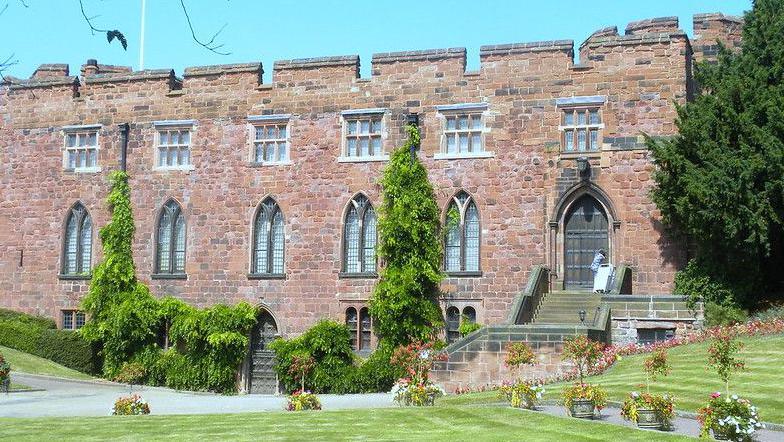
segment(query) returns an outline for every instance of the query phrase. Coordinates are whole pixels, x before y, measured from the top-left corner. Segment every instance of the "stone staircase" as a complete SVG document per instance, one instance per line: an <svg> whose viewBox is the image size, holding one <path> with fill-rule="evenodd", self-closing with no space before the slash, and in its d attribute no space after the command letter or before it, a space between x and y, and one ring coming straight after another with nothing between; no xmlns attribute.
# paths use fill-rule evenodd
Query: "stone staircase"
<svg viewBox="0 0 784 442"><path fill-rule="evenodd" d="M535 313L532 323L536 325L553 324L572 326L576 325L593 324L594 320L602 302L601 295L585 291L553 291L543 296ZM585 316L583 321L580 320L580 312L585 310Z"/></svg>

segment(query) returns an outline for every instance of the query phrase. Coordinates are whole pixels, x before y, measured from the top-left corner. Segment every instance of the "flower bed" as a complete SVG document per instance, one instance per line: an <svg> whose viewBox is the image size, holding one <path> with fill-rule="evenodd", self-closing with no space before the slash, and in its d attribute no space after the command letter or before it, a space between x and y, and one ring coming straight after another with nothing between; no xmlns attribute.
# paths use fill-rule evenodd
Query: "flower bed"
<svg viewBox="0 0 784 442"><path fill-rule="evenodd" d="M720 438L740 442L751 441L755 432L765 426L760 422L756 407L747 400L734 395L727 397L718 392L712 394L705 406L698 411L698 420L701 426L701 437L707 437L711 431L716 439Z"/></svg>
<svg viewBox="0 0 784 442"><path fill-rule="evenodd" d="M297 390L287 397L288 400L286 410L289 411L317 410L321 410L322 408L320 401L316 395L307 391Z"/></svg>
<svg viewBox="0 0 784 442"><path fill-rule="evenodd" d="M148 403L142 399L140 395L136 394L133 394L129 396L120 397L115 403L112 410L112 415L146 415L150 414L150 408Z"/></svg>
<svg viewBox="0 0 784 442"><path fill-rule="evenodd" d="M591 375L602 374L623 356L652 353L658 349L666 349L688 344L701 343L724 333L734 333L738 336L764 336L784 333L784 319L777 318L769 320L753 320L746 323L729 326L716 327L700 331L693 332L681 337L646 345L630 344L619 346L609 346L605 347L600 358L587 372ZM574 381L580 377L577 369L569 370L531 381L537 384L545 385L553 383ZM459 387L454 394L463 394L480 391L497 390L502 385L486 385L479 388Z"/></svg>

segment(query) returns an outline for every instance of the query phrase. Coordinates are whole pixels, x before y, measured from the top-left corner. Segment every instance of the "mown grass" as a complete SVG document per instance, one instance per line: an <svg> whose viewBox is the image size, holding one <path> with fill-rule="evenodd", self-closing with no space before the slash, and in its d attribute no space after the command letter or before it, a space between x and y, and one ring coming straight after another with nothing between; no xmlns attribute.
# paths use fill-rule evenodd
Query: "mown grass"
<svg viewBox="0 0 784 442"><path fill-rule="evenodd" d="M16 371L24 373L55 376L72 379L93 379L88 375L66 367L49 360L13 349L6 347L0 346L0 351L11 366L12 371L11 376L13 382L13 372Z"/></svg>
<svg viewBox="0 0 784 442"><path fill-rule="evenodd" d="M632 428L596 422L556 417L539 412L529 412L506 407L467 406L463 407L437 406L438 407L349 410L289 413L284 412L216 415L134 416L122 417L17 419L0 419L0 440L29 441L56 440L201 440L405 440L447 441L461 440L592 441L620 440L627 441L673 441L690 439L672 434L646 432Z"/></svg>
<svg viewBox="0 0 784 442"><path fill-rule="evenodd" d="M745 347L739 355L746 363L747 370L733 375L730 387L731 393L747 398L760 409L760 416L765 422L784 423L784 343L784 335L769 336L744 338ZM651 392L669 392L677 398L677 410L695 412L707 399L710 393L717 391L724 392L725 388L714 371L707 369L707 342L682 346L668 350L672 371L668 377L662 378L651 386ZM642 368L646 355L635 355L623 358L604 374L588 378L589 382L602 385L608 390L610 400L623 401L631 391L643 391L645 378ZM498 402L496 392L484 392L444 398L444 402L451 405L460 405ZM566 384L553 384L546 387L545 399L559 399L560 392Z"/></svg>

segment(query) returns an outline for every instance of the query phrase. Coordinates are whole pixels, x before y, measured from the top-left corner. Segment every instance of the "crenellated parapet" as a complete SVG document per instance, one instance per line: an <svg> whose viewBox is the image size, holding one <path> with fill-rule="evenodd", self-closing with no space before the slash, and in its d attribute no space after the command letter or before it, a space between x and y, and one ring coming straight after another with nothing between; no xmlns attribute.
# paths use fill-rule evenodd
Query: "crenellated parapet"
<svg viewBox="0 0 784 442"><path fill-rule="evenodd" d="M652 88L652 82L676 76L690 77L692 46L699 59L716 53L715 39L738 44L743 20L719 14L698 14L694 16L696 45L691 43L674 16L628 22L622 35L614 25L594 31L579 47L579 63L575 63L575 44L571 39L481 46L479 70L466 72L466 49L461 47L396 52L374 53L371 60L371 77L360 78L360 56L349 55L281 60L274 62L271 77L266 79L261 62L187 67L180 77L171 69L133 71L130 67L102 64L92 58L81 66L78 75L71 75L68 64L41 64L29 79L8 78L0 87L0 94L6 95L11 114L21 118L13 118L24 126L63 123L88 113L95 114L95 107L116 109L111 118L133 119L137 116L162 119L233 114L238 118L244 113L291 113L308 104L317 110L336 110L333 97L365 97L365 107L384 107L397 89L407 93L426 86L443 101L467 92L489 90L496 94L528 95L530 99L540 100L552 94L579 94L580 83L597 81L601 76L621 74L638 86ZM669 99L681 100L687 94L678 87ZM645 92L646 97L658 96L654 92ZM61 110L47 115L48 108Z"/></svg>

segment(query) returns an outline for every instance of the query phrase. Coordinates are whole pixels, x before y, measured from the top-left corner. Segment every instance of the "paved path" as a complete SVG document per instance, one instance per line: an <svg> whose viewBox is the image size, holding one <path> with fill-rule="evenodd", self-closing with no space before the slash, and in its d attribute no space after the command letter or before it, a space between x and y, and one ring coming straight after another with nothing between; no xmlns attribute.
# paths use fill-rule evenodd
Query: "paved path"
<svg viewBox="0 0 784 442"><path fill-rule="evenodd" d="M284 407L286 397L270 395L245 395L227 396L204 393L186 393L158 387L136 386L132 389L123 385L98 381L75 381L57 378L16 373L12 374L14 381L43 391L0 394L0 417L91 416L105 416L111 414L111 407L118 396L138 391L149 402L153 413L157 415L178 414L234 413L272 411L281 411ZM319 395L325 410L341 409L390 407L395 405L389 393L375 394L343 395ZM696 420L684 417L676 417L673 432L695 437L699 436L699 426ZM633 427L637 426L623 419L618 408L609 407L602 410L601 415L595 419L608 423ZM756 440L760 442L784 442L784 431L762 430L757 433ZM541 405L538 411L561 417L568 417L565 408L557 405Z"/></svg>
<svg viewBox="0 0 784 442"><path fill-rule="evenodd" d="M672 432L694 437L698 437L700 432L700 427L698 422L694 419L683 417L676 417L673 423L674 427ZM636 424L624 420L620 413L620 409L612 407L608 407L601 410L601 417L595 417L594 420L600 420L608 423L627 426L636 428ZM758 431L755 435L755 441L762 442L780 442L784 441L784 432L776 431L766 429ZM539 407L539 412L543 412L554 415L568 417L565 407L556 405L544 405ZM656 431L654 430L643 430L646 431Z"/></svg>
<svg viewBox="0 0 784 442"><path fill-rule="evenodd" d="M127 386L110 383L83 381L74 381L56 378L29 375L18 373L12 373L14 381L43 391L0 394L0 417L88 416L106 416L110 414L114 402L119 396L134 392L140 393L144 399L148 401L153 414L193 414L254 412L283 410L285 403L285 397L272 395L239 395L231 396L197 393L185 393L158 387L136 386L131 389ZM318 395L325 409L337 409L383 407L395 406L390 394L376 394L344 395Z"/></svg>

